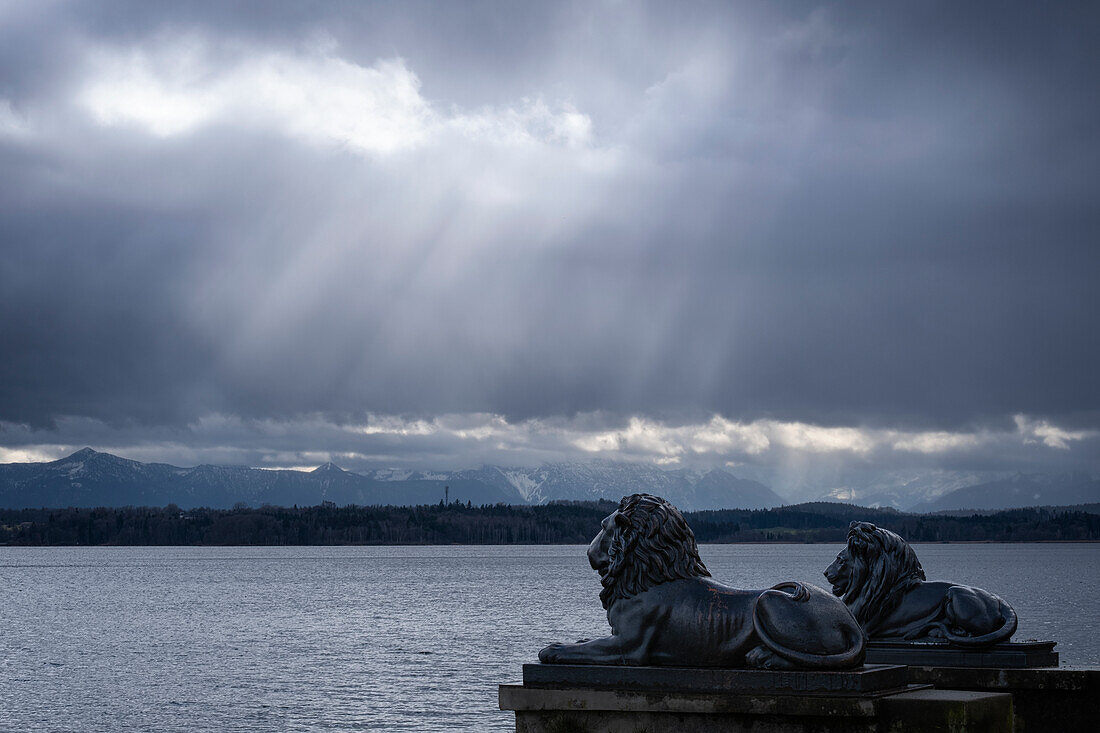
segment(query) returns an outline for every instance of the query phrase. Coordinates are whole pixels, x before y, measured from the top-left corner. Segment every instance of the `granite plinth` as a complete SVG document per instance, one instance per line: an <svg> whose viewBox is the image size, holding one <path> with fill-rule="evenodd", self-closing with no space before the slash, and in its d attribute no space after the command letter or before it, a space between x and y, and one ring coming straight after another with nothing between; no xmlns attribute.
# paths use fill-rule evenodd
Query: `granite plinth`
<svg viewBox="0 0 1100 733"><path fill-rule="evenodd" d="M838 696L863 695L889 690L894 691L904 688L908 682L906 667L896 665L868 665L852 670L836 671L784 670L762 670L737 668L594 665L527 664L523 666L524 687L535 688L557 687L691 693L740 693L765 691L774 695L793 694L806 695L825 694Z"/></svg>
<svg viewBox="0 0 1100 733"><path fill-rule="evenodd" d="M1007 642L980 648L966 648L953 645L947 642L929 641L903 642L885 641L870 641L866 646L866 663L871 664L897 664L913 666L1013 668L1058 667L1059 655L1053 649L1056 643L1051 641Z"/></svg>
<svg viewBox="0 0 1100 733"><path fill-rule="evenodd" d="M837 695L774 694L762 691L696 693L582 688L542 688L502 684L499 691L500 709L515 711L517 733L674 733L777 733L812 730L818 733L917 733L949 731L960 733L1004 733L1013 731L1012 700L1009 694L938 690L927 688L896 691L887 694Z"/></svg>
<svg viewBox="0 0 1100 733"><path fill-rule="evenodd" d="M1095 729L1100 718L1100 667L1065 667L1054 669L1033 668L1029 669L965 668L909 666L910 681L947 689L1010 693L1012 697L1017 729L1031 733L1035 731L1054 731L1062 733Z"/></svg>

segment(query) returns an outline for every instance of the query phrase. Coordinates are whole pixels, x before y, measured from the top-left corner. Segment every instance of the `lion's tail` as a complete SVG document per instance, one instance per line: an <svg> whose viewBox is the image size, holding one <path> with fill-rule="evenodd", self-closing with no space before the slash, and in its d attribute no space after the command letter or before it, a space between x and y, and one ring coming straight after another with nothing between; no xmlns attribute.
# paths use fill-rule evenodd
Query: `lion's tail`
<svg viewBox="0 0 1100 733"><path fill-rule="evenodd" d="M1017 615L1013 608L1002 600L1000 602L1000 607L1003 623L997 630L980 636L959 636L946 631L945 638L952 643L961 646L977 647L987 646L1008 640L1017 629L1018 619Z"/></svg>
<svg viewBox="0 0 1100 733"><path fill-rule="evenodd" d="M780 646L761 635L761 639L766 646L778 655L801 667L820 670L835 670L850 669L858 666L863 662L865 655L865 643L863 639L853 643L850 649L840 653L823 655L801 652Z"/></svg>
<svg viewBox="0 0 1100 733"><path fill-rule="evenodd" d="M764 646L779 656L801 667L826 670L852 668L862 663L865 655L866 635L842 602L820 588L806 583L787 582L763 592L754 605L753 622L755 631ZM829 646L843 650L832 653L819 653L791 648L795 646L805 646L807 641L818 641L827 637L830 642Z"/></svg>

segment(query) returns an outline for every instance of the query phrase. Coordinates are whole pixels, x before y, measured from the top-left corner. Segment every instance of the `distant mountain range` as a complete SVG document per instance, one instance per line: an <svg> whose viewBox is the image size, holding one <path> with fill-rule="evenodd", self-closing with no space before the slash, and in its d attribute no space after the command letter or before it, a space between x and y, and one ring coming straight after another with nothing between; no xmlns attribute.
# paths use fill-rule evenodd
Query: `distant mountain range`
<svg viewBox="0 0 1100 733"><path fill-rule="evenodd" d="M909 511L920 513L960 510L999 510L1027 506L1064 506L1100 502L1100 482L1083 473L1073 473L1053 475L1018 473L1009 477L961 488L943 495L933 500L922 502L909 507Z"/></svg>
<svg viewBox="0 0 1100 733"><path fill-rule="evenodd" d="M787 502L761 483L740 478L720 469L708 471L665 471L649 465L605 462L548 464L534 469L485 466L479 469L450 472L417 472L386 470L352 473L329 462L311 472L208 465L186 468L130 460L85 448L63 459L46 463L0 464L0 508L126 506L164 506L171 503L186 508L202 506L224 508L242 502L252 505L315 505L327 500L340 505L410 505L439 503L447 493L450 500L480 504L542 504L557 500L617 500L628 493L645 492L662 495L684 510L776 507Z"/></svg>
<svg viewBox="0 0 1100 733"><path fill-rule="evenodd" d="M888 507L904 511L918 504L933 501L956 490L1006 477L1011 474L1005 473L933 469L929 470L893 470L877 471L868 476L854 476L849 479L854 483L834 488L819 498L830 503L836 501L868 507Z"/></svg>
<svg viewBox="0 0 1100 733"><path fill-rule="evenodd" d="M785 505L787 501L762 483L741 478L723 470L663 470L652 465L608 462L546 464L537 468L518 468L487 465L477 469L448 472L421 472L386 469L353 474L329 462L312 471L254 469L247 467L203 465L189 468L130 460L85 448L63 459L46 463L0 464L0 508L127 506L166 506L226 508L241 502L251 505L315 505L327 500L340 505L399 505L436 504L444 498L471 504L542 504L559 500L617 500L628 493L645 492L664 496L685 511L719 509L761 509ZM855 496L829 495L826 499L864 506L875 505L919 513L967 510L991 511L1024 506L1063 506L1100 502L1100 482L1083 473L1058 475L1018 474L947 491L926 481L919 487L909 482L888 493L876 488L881 503L862 493Z"/></svg>
<svg viewBox="0 0 1100 733"><path fill-rule="evenodd" d="M942 472L925 477L908 478L889 488L879 485L860 490L836 489L823 496L821 500L870 507L884 507L912 513L961 512L969 510L990 512L1013 508L1040 506L1070 506L1100 502L1100 481L1082 472L1054 474L1032 473L1003 474L983 477L979 474L957 474Z"/></svg>

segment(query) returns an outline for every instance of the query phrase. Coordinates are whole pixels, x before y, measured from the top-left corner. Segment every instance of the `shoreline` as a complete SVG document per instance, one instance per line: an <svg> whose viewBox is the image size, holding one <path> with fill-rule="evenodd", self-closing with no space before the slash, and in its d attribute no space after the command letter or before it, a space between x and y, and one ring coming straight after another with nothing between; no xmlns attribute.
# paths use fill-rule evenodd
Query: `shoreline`
<svg viewBox="0 0 1100 733"><path fill-rule="evenodd" d="M46 544L22 544L0 543L0 548L45 548L49 547L84 548L92 547L105 548L186 548L190 547L213 548L279 548L302 547L323 548L346 547L584 547L587 543L575 542L559 543L349 543L327 544L265 544L251 543L229 544L70 544L66 543ZM1011 540L1007 541L985 540L953 541L917 541L909 544L917 546L925 545L997 545L1054 544L1100 544L1100 540L1086 539L1082 540ZM761 546L771 545L780 546L803 545L842 545L844 540L830 541L773 541L712 542L698 542L699 547L712 546L746 545Z"/></svg>

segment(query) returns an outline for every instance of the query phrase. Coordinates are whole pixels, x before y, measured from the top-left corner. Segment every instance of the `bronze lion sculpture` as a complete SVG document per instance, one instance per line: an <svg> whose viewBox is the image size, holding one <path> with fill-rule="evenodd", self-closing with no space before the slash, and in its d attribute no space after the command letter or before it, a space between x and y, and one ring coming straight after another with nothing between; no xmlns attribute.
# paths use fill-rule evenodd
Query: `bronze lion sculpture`
<svg viewBox="0 0 1100 733"><path fill-rule="evenodd" d="M865 638L861 628L843 603L819 587L791 581L766 590L739 590L715 582L701 560L695 538L680 512L666 500L643 493L623 498L617 511L605 518L587 553L591 565L600 575L603 588L600 595L612 632L611 636L569 644L550 644L538 654L543 663L578 664L750 667L781 669L847 669L863 663Z"/></svg>
<svg viewBox="0 0 1100 733"><path fill-rule="evenodd" d="M940 581L928 582L922 567L911 546L897 534L865 522L852 522L849 529L846 546L823 574L831 584L833 593L845 602L871 640L943 640L962 646L979 647L1008 640L1017 628L1017 616L1012 607L999 597L982 589Z"/></svg>

